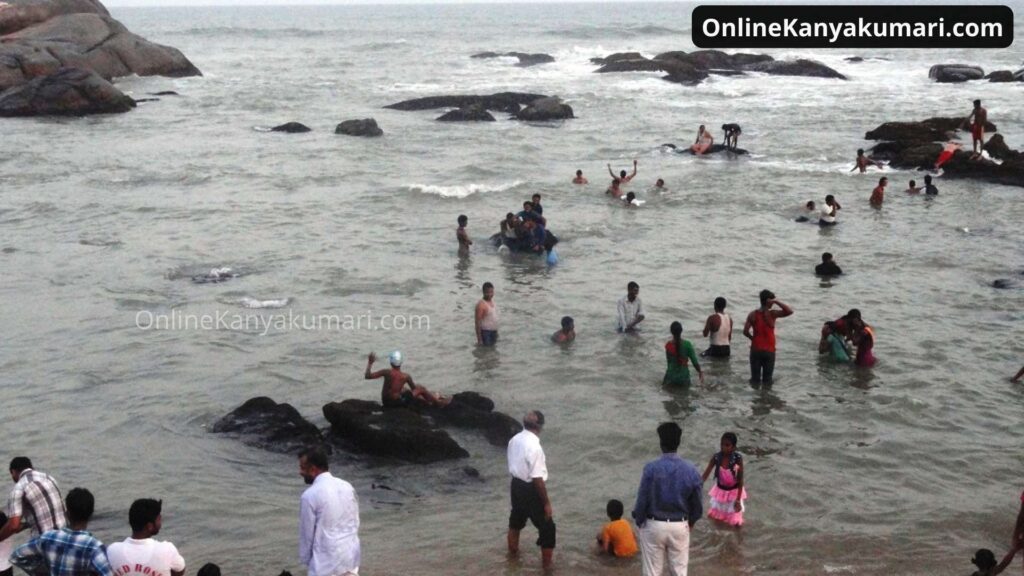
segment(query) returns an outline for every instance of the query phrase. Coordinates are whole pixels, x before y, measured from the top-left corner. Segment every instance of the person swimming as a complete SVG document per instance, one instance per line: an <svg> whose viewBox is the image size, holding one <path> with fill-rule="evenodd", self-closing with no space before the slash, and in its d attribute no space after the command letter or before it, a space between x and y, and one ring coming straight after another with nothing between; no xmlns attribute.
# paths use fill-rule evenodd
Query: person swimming
<svg viewBox="0 0 1024 576"><path fill-rule="evenodd" d="M610 194L613 198L622 198L623 193L620 187L621 183L620 179L613 176L610 187L606 190L606 194Z"/></svg>
<svg viewBox="0 0 1024 576"><path fill-rule="evenodd" d="M814 201L808 201L802 209L802 213L794 219L797 222L807 222L811 221L812 216L817 212L816 205Z"/></svg>
<svg viewBox="0 0 1024 576"><path fill-rule="evenodd" d="M610 163L607 165L609 174L613 179L617 177L620 181L621 184L626 184L630 182L637 174L637 166L638 162L635 158L633 161L633 170L632 174L627 175L626 170L621 170L618 176L615 175L611 168Z"/></svg>
<svg viewBox="0 0 1024 576"><path fill-rule="evenodd" d="M561 321L562 328L554 333L551 337L551 340L556 343L568 343L575 340L574 319L569 316L564 316Z"/></svg>
<svg viewBox="0 0 1024 576"><path fill-rule="evenodd" d="M857 149L857 157L855 161L855 166L849 171L851 172L858 170L862 173L866 173L867 167L872 166L879 168L884 168L883 164L870 158L865 155L865 151L862 149Z"/></svg>
<svg viewBox="0 0 1024 576"><path fill-rule="evenodd" d="M910 180L909 182L908 189L904 193L911 194L917 194L921 192L923 188L916 186L916 180Z"/></svg>
<svg viewBox="0 0 1024 576"><path fill-rule="evenodd" d="M588 180L583 175L582 170L577 169L575 177L572 181L573 184L581 185L588 184Z"/></svg>

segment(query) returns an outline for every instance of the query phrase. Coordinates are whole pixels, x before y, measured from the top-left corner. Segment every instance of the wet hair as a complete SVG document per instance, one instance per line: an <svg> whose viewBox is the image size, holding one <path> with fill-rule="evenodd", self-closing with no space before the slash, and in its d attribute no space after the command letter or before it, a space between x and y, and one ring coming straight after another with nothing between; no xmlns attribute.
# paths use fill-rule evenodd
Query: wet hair
<svg viewBox="0 0 1024 576"><path fill-rule="evenodd" d="M457 220L460 226L464 226L468 221L468 217L465 215L462 215L458 216Z"/></svg>
<svg viewBox="0 0 1024 576"><path fill-rule="evenodd" d="M628 192L626 196L626 201L628 202L632 202L636 197L634 192Z"/></svg>
<svg viewBox="0 0 1024 576"><path fill-rule="evenodd" d="M861 312L857 309L850 309L846 314L845 318L849 320L862 320Z"/></svg>
<svg viewBox="0 0 1024 576"><path fill-rule="evenodd" d="M822 255L822 261L823 263L829 261L833 259L833 255L832 254L828 252L824 252Z"/></svg>
<svg viewBox="0 0 1024 576"><path fill-rule="evenodd" d="M726 298L719 296L714 301L714 309L717 311L721 311L725 309L727 305L727 301Z"/></svg>
<svg viewBox="0 0 1024 576"><path fill-rule="evenodd" d="M737 445L738 441L737 435L732 432L727 432L722 435L721 440L722 441L730 443L734 447Z"/></svg>
<svg viewBox="0 0 1024 576"><path fill-rule="evenodd" d="M681 354L682 342L681 336L682 332L682 327L681 323L674 320L670 326L670 332L673 338L673 342L675 350L675 359L677 364L682 365L682 358Z"/></svg>
<svg viewBox="0 0 1024 576"><path fill-rule="evenodd" d="M639 289L639 285L634 281L630 281L627 285L627 290L632 289L634 288Z"/></svg>
<svg viewBox="0 0 1024 576"><path fill-rule="evenodd" d="M914 180L910 180L909 182L909 186L911 187L915 187L916 185L916 181Z"/></svg>
<svg viewBox="0 0 1024 576"><path fill-rule="evenodd" d="M221 576L221 571L218 565L211 563L205 563L199 570L195 576Z"/></svg>
<svg viewBox="0 0 1024 576"><path fill-rule="evenodd" d="M931 175L925 175L924 180L926 184L930 184L932 180L932 179Z"/></svg>
<svg viewBox="0 0 1024 576"><path fill-rule="evenodd" d="M576 172L576 176L582 176L582 170L579 170L579 168Z"/></svg>
<svg viewBox="0 0 1024 576"><path fill-rule="evenodd" d="M978 549L971 561L974 564L982 571L988 570L998 565L997 564L994 553L988 549Z"/></svg>
<svg viewBox="0 0 1024 576"><path fill-rule="evenodd" d="M702 124L699 126L699 130L703 130L705 129L705 125L703 124Z"/></svg>
<svg viewBox="0 0 1024 576"><path fill-rule="evenodd" d="M860 156L864 154L864 149L861 148L857 150L857 155Z"/></svg>
<svg viewBox="0 0 1024 576"><path fill-rule="evenodd" d="M612 499L607 502L606 511L608 518L614 521L621 519L624 513L624 505L620 500Z"/></svg>
<svg viewBox="0 0 1024 576"><path fill-rule="evenodd" d="M523 426L527 429L533 431L538 431L542 429L545 423L545 418L542 412L538 410L531 410L523 417Z"/></svg>
<svg viewBox="0 0 1024 576"><path fill-rule="evenodd" d="M627 173L627 171L625 170L620 170L620 178L624 179L626 177Z"/></svg>
<svg viewBox="0 0 1024 576"><path fill-rule="evenodd" d="M17 472L19 473L25 470L33 467L31 460L27 457L23 456L19 456L12 459L10 463L9 470L12 472Z"/></svg>
<svg viewBox="0 0 1024 576"><path fill-rule="evenodd" d="M723 131L727 129L727 125L725 124L724 123L721 127L721 128Z"/></svg>
<svg viewBox="0 0 1024 576"><path fill-rule="evenodd" d="M815 207L815 202L812 200L806 203L805 207L809 209L814 209Z"/></svg>
<svg viewBox="0 0 1024 576"><path fill-rule="evenodd" d="M976 107L980 107L981 105L981 100L979 99L975 99L973 102L974 106Z"/></svg>
<svg viewBox="0 0 1024 576"><path fill-rule="evenodd" d="M531 210L534 204L530 201L524 201L523 205L524 209L527 209L528 206Z"/></svg>
<svg viewBox="0 0 1024 576"><path fill-rule="evenodd" d="M662 178L658 178L655 185L662 186L664 185L664 181Z"/></svg>
<svg viewBox="0 0 1024 576"><path fill-rule="evenodd" d="M831 201L834 202L835 200L834 195L830 194L826 196L826 204Z"/></svg>
<svg viewBox="0 0 1024 576"><path fill-rule="evenodd" d="M879 179L879 183L880 185L887 182L888 178L883 176Z"/></svg>
<svg viewBox="0 0 1024 576"><path fill-rule="evenodd" d="M774 293L767 289L763 289L759 294L759 298L762 306L766 304L768 300L775 298Z"/></svg>
<svg viewBox="0 0 1024 576"><path fill-rule="evenodd" d="M532 195L532 199L541 199L541 195L538 193L536 193Z"/></svg>
<svg viewBox="0 0 1024 576"><path fill-rule="evenodd" d="M564 316L561 320L561 325L564 330L574 328L574 319L570 316Z"/></svg>
<svg viewBox="0 0 1024 576"><path fill-rule="evenodd" d="M659 425L657 429L661 448L663 452L675 452L678 448L681 440L682 430L676 422L666 422Z"/></svg>
<svg viewBox="0 0 1024 576"><path fill-rule="evenodd" d="M300 459L305 458L307 463L323 471L329 471L329 466L328 459L325 451L319 447L308 447L301 451L298 456Z"/></svg>
<svg viewBox="0 0 1024 576"><path fill-rule="evenodd" d="M492 283L490 282L485 282L482 287L482 291L484 291L484 292L488 289L493 289L494 287Z"/></svg>
<svg viewBox="0 0 1024 576"><path fill-rule="evenodd" d="M65 501L67 512L69 522L75 524L86 522L92 517L94 511L95 501L94 496L87 489L76 487L69 491Z"/></svg>
<svg viewBox="0 0 1024 576"><path fill-rule="evenodd" d="M162 501L148 498L134 500L129 511L129 524L134 532L142 532L148 524L156 522L161 513L162 507Z"/></svg>

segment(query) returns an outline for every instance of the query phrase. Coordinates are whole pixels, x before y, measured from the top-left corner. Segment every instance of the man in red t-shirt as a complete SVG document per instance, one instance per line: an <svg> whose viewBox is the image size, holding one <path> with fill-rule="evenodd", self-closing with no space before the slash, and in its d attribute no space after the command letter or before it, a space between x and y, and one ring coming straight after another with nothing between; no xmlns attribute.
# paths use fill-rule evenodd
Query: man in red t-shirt
<svg viewBox="0 0 1024 576"><path fill-rule="evenodd" d="M761 304L760 308L750 313L746 320L743 331L744 336L751 340L750 358L751 376L751 384L757 386L762 384L770 387L772 383L775 359L775 335L774 331L776 319L792 315L794 310L787 305L777 300L772 292L766 289L761 291L759 295ZM774 309L774 305L778 305L778 309Z"/></svg>

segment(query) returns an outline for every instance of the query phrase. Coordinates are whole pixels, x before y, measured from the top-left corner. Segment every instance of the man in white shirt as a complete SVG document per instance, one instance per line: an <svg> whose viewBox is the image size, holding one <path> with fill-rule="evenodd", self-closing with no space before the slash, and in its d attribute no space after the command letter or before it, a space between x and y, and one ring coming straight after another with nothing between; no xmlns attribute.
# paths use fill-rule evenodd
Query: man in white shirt
<svg viewBox="0 0 1024 576"><path fill-rule="evenodd" d="M354 576L358 574L361 550L358 536L359 520L358 501L353 487L347 482L330 474L327 456L321 448L308 448L299 455L299 473L310 487L305 490L300 501L299 542L299 556L302 563L307 566L309 576Z"/></svg>
<svg viewBox="0 0 1024 576"><path fill-rule="evenodd" d="M627 295L618 301L617 310L617 332L634 332L638 324L643 321L645 317L643 313L642 303L639 297L639 286L636 282L630 281L627 286Z"/></svg>
<svg viewBox="0 0 1024 576"><path fill-rule="evenodd" d="M507 540L509 553L513 555L518 554L520 532L525 526L528 518L539 531L537 545L541 547L543 568L550 568L556 540L556 528L552 518L552 509L546 487L547 476L546 459L538 437L544 425L544 416L540 411L534 410L526 414L523 420L524 429L509 441L507 452L509 471L511 475L511 509Z"/></svg>
<svg viewBox="0 0 1024 576"><path fill-rule="evenodd" d="M151 499L138 499L133 502L129 511L129 522L132 529L132 536L123 541L111 544L107 550L107 556L116 576L183 576L185 572L185 561L172 543L157 541L152 537L159 533L162 526L162 501Z"/></svg>

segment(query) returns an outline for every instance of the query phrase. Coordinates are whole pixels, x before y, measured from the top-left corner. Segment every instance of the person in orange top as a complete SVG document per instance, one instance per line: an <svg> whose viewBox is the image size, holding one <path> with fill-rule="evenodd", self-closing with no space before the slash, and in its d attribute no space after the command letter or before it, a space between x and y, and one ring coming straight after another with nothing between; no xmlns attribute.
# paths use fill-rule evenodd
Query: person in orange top
<svg viewBox="0 0 1024 576"><path fill-rule="evenodd" d="M606 512L611 521L605 525L597 538L598 543L602 551L617 557L631 557L637 555L638 547L631 527L627 521L622 519L625 507L621 501L613 499L607 503Z"/></svg>

